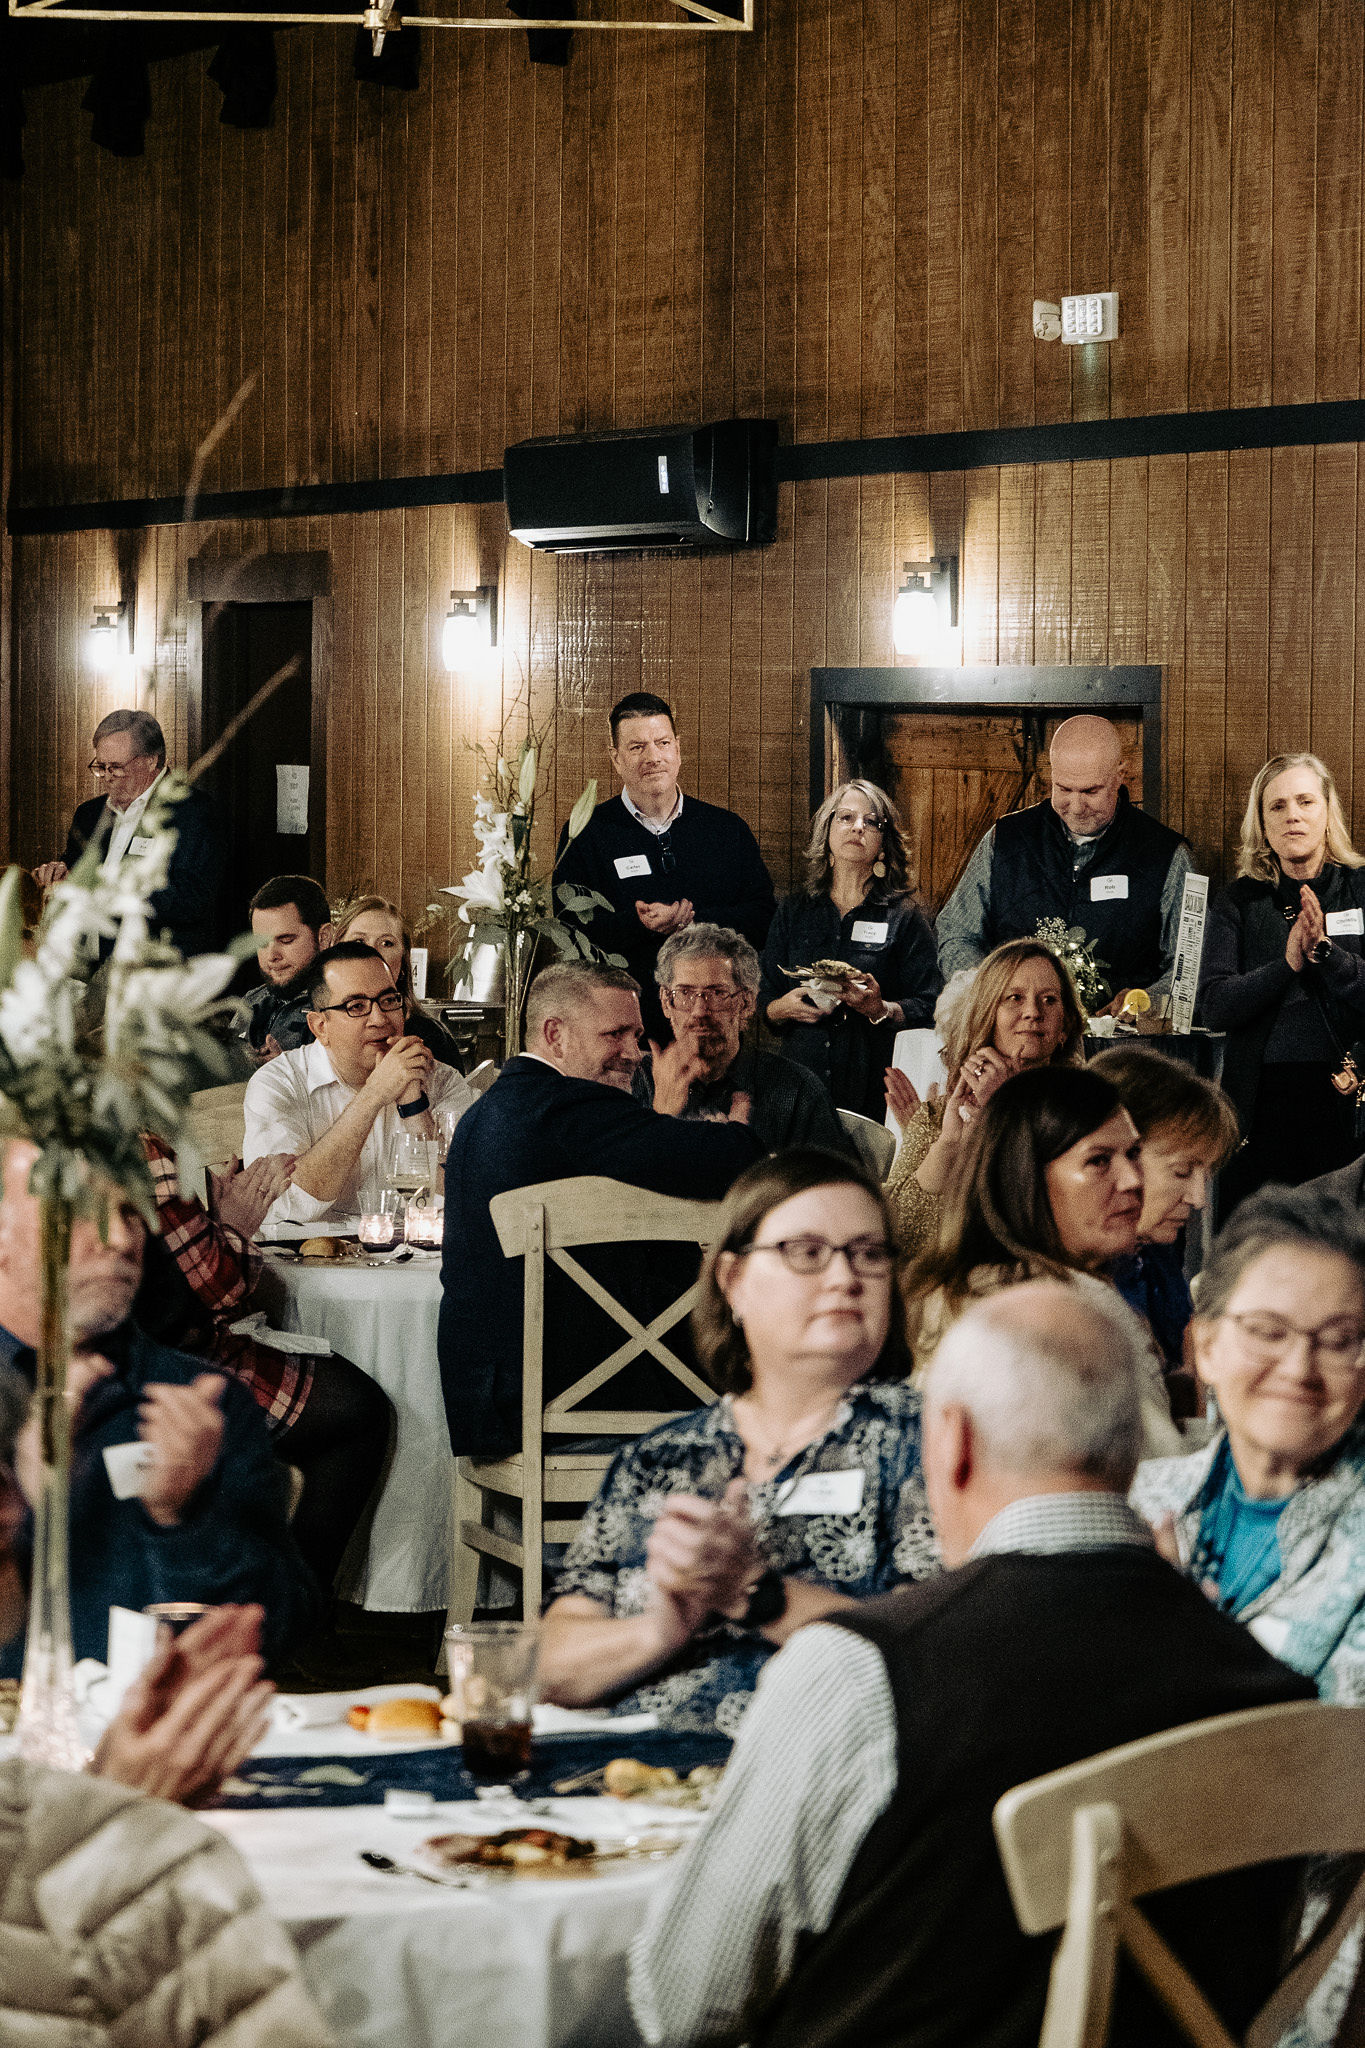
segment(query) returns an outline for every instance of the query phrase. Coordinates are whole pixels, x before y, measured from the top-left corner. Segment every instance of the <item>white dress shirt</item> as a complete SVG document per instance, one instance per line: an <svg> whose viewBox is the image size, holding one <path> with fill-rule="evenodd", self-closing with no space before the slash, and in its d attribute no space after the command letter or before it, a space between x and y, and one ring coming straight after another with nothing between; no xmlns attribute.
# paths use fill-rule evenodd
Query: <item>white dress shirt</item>
<svg viewBox="0 0 1365 2048"><path fill-rule="evenodd" d="M325 1047L315 1039L309 1045L279 1055L257 1071L248 1084L245 1096L244 1165L269 1154L288 1153L301 1156L330 1131L358 1092L339 1079ZM396 1137L412 1123L401 1119L391 1102L376 1116L354 1168L334 1202L327 1203L292 1185L270 1208L265 1223L338 1220L378 1210ZM424 1086L432 1113L450 1109L461 1115L476 1099L459 1072L436 1061Z"/></svg>
<svg viewBox="0 0 1365 2048"><path fill-rule="evenodd" d="M115 819L102 868L107 873L112 873L118 866L137 833L149 801L167 772L164 767L146 790L121 810L107 797L106 804Z"/></svg>
<svg viewBox="0 0 1365 2048"><path fill-rule="evenodd" d="M627 812L647 830L656 836L660 836L671 829L680 817L683 806L683 796L681 789L677 791L674 805L666 817L660 818L645 815L636 805L627 792L622 789L622 800Z"/></svg>

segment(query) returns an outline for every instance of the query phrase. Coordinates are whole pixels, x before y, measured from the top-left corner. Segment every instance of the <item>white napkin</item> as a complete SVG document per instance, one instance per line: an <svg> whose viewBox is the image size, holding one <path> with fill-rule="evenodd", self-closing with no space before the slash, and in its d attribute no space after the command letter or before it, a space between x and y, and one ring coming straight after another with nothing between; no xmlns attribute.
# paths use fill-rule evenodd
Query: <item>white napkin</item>
<svg viewBox="0 0 1365 2048"><path fill-rule="evenodd" d="M279 1332L268 1327L265 1311L248 1314L230 1326L230 1333L245 1336L266 1347L297 1356L331 1356L333 1351L330 1342L324 1338L293 1332Z"/></svg>
<svg viewBox="0 0 1365 2048"><path fill-rule="evenodd" d="M394 1698L420 1698L439 1701L442 1696L437 1687L421 1684L384 1684L356 1691L308 1694L276 1694L271 1703L272 1725L282 1732L346 1723L347 1711L356 1704L372 1704Z"/></svg>
<svg viewBox="0 0 1365 2048"><path fill-rule="evenodd" d="M545 1702L532 1707L533 1732L537 1734L582 1733L618 1734L623 1735L653 1730L658 1727L657 1717L652 1711L624 1715L612 1715L608 1709L568 1709Z"/></svg>

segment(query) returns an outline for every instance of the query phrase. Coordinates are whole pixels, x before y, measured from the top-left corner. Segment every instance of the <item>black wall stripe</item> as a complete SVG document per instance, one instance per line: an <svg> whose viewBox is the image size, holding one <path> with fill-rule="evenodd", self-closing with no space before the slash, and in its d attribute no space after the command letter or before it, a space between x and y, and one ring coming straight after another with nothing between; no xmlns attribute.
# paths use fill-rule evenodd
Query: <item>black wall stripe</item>
<svg viewBox="0 0 1365 2048"><path fill-rule="evenodd" d="M1248 408L1023 427L780 446L774 455L778 482L787 482L1149 457L1251 449L1365 442L1365 401L1345 400L1310 404ZM498 470L202 494L190 510L192 520L292 518L441 505L494 503L502 498L502 471ZM16 536L186 523L184 500L165 497L62 505L9 504L8 527Z"/></svg>

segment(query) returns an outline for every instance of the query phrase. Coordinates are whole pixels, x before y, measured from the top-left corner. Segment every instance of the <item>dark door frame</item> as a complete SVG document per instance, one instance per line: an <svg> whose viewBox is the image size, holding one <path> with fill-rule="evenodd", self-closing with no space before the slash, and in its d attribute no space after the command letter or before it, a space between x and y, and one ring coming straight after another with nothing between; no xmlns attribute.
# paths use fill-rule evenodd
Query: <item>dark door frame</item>
<svg viewBox="0 0 1365 2048"><path fill-rule="evenodd" d="M1143 809L1159 819L1163 816L1161 762L1161 668L1157 666L1018 666L813 668L811 672L809 724L811 812L823 802L833 712L840 708L867 710L951 710L987 712L1011 709L1110 712L1139 710L1142 718Z"/></svg>
<svg viewBox="0 0 1365 2048"><path fill-rule="evenodd" d="M310 774L309 796L310 830L316 829L323 853L324 878L330 850L327 831L327 705L330 697L332 654L332 607L330 583L330 556L324 552L254 552L238 555L198 556L187 563L189 600L187 641L188 671L192 681L188 706L188 739L191 758L197 760L203 748L203 633L205 612L220 604L312 602Z"/></svg>

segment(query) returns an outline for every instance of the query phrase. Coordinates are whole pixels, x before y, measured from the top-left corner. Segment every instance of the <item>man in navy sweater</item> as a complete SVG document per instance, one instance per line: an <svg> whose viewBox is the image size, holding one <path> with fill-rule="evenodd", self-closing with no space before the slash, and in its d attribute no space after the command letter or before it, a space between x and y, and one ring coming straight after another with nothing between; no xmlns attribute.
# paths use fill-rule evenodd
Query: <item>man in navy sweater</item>
<svg viewBox="0 0 1365 2048"><path fill-rule="evenodd" d="M653 970L664 938L697 920L738 930L761 950L775 906L772 882L750 828L736 813L683 796L678 785L682 756L670 706L656 695L637 691L619 701L610 712L612 766L623 783L622 793L598 805L589 823L573 842L561 832L557 872L560 879L600 893L614 906L609 913L598 910L585 926L595 946L621 955L645 993L646 1021L653 1035L660 1025Z"/></svg>
<svg viewBox="0 0 1365 2048"><path fill-rule="evenodd" d="M653 1110L634 1101L630 1086L641 1060L638 989L622 969L561 964L545 970L532 985L527 1004L527 1052L507 1064L490 1090L459 1120L447 1159L444 1250L438 1352L451 1444L456 1455L490 1457L520 1449L524 1263L504 1257L488 1209L500 1192L560 1178L595 1173L660 1193L701 1200L719 1199L762 1149L747 1127L748 1100L737 1096L725 1123L682 1121L697 1062L685 1046L669 1046L655 1058ZM546 1273L546 1396L559 1392L617 1347L622 1331L552 1264ZM646 1322L685 1289L697 1255L683 1246L607 1246L574 1255ZM661 1365L638 1359L608 1384L599 1406L678 1409L682 1390Z"/></svg>

